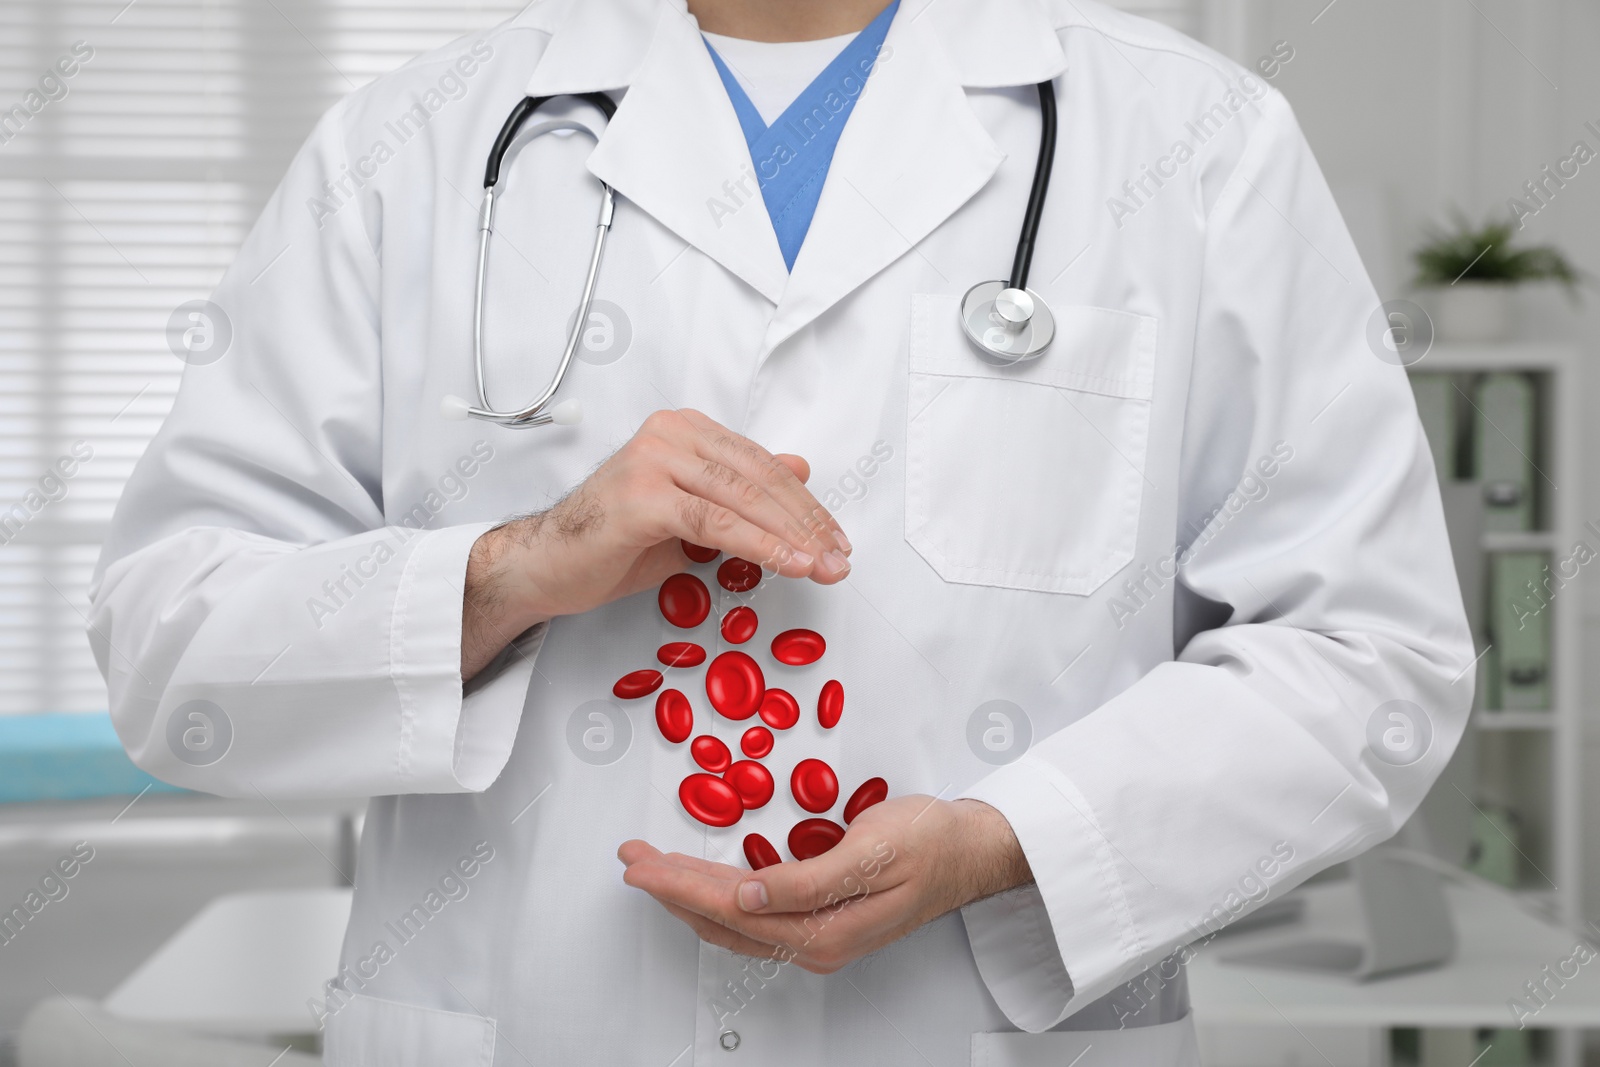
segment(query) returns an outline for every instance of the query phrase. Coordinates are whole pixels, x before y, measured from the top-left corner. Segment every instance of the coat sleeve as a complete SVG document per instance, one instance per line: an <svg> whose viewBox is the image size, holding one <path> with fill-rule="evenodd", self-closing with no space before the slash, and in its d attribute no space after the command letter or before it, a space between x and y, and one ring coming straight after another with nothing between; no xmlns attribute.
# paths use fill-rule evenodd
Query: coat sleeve
<svg viewBox="0 0 1600 1067"><path fill-rule="evenodd" d="M1416 808L1459 740L1471 706L1473 652L1449 549L1435 473L1403 369L1374 355L1366 330L1380 303L1287 102L1274 90L1208 217L1204 267L1180 466L1179 529L1202 528L1220 503L1225 511L1177 557L1175 658L966 792L995 806L1011 821L1036 877L1036 885L968 906L963 915L978 965L1000 1008L1025 1031L1045 1030L1261 902L1391 836ZM1381 739L1397 708L1429 744L1421 758L1404 765Z"/></svg>
<svg viewBox="0 0 1600 1067"><path fill-rule="evenodd" d="M497 777L509 756L542 628L529 630L464 692L459 669L465 569L470 548L488 524L449 525L443 497L386 511L383 499L378 235L376 203L331 195L349 176L343 116L349 100L327 115L299 154L213 296L217 347L231 326L231 343L203 365L191 358L173 410L125 487L91 587L90 641L109 688L110 714L134 763L171 784L224 795L341 797L482 790ZM481 442L458 461L464 470L493 458L492 444Z"/></svg>

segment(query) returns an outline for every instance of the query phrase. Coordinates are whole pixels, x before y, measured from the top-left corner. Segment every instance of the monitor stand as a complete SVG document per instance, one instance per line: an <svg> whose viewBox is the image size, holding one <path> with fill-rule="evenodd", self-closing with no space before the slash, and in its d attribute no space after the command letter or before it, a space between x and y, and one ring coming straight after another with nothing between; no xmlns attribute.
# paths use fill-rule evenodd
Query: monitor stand
<svg viewBox="0 0 1600 1067"><path fill-rule="evenodd" d="M1438 873L1390 854L1382 845L1351 861L1352 877L1360 903L1361 929L1349 939L1310 938L1223 956L1224 962L1346 976L1359 981L1440 965L1450 959L1455 947L1455 935Z"/></svg>

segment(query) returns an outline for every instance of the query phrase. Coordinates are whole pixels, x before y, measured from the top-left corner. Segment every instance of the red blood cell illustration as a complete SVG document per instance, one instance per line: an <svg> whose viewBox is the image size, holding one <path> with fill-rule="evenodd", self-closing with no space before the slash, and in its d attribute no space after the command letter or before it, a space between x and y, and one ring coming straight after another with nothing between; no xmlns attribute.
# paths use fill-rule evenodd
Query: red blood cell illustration
<svg viewBox="0 0 1600 1067"><path fill-rule="evenodd" d="M696 563L706 563L716 559L720 554L718 549L698 545L680 539L680 545L685 556Z"/></svg>
<svg viewBox="0 0 1600 1067"><path fill-rule="evenodd" d="M761 834L751 833L744 838L743 845L745 856L752 870L759 870L769 866L773 866L781 862L781 858L774 846Z"/></svg>
<svg viewBox="0 0 1600 1067"><path fill-rule="evenodd" d="M658 605L663 616L672 624L680 628L691 628L703 622L710 612L711 602L709 590L699 578L687 572L682 572L668 577L661 586L658 593Z"/></svg>
<svg viewBox="0 0 1600 1067"><path fill-rule="evenodd" d="M763 806L771 800L775 790L775 782L770 772L761 763L751 760L742 760L732 764L722 778L737 792L745 809L755 809Z"/></svg>
<svg viewBox="0 0 1600 1067"><path fill-rule="evenodd" d="M620 699L632 699L645 696L653 692L662 685L664 679L662 673L653 669L643 669L629 673L617 681L613 687L613 694Z"/></svg>
<svg viewBox="0 0 1600 1067"><path fill-rule="evenodd" d="M752 759L762 759L772 751L774 740L772 733L764 726L752 727L743 734L740 744L741 750L746 756Z"/></svg>
<svg viewBox="0 0 1600 1067"><path fill-rule="evenodd" d="M810 818L797 823L788 833L788 844L790 852L798 860L814 858L827 852L841 841L845 833L843 828L829 820L820 818Z"/></svg>
<svg viewBox="0 0 1600 1067"><path fill-rule="evenodd" d="M721 623L721 633L724 639L733 644L741 644L751 639L757 630L758 620L756 613L748 606L737 606L724 616Z"/></svg>
<svg viewBox="0 0 1600 1067"><path fill-rule="evenodd" d="M785 690L778 688L772 688L765 691L759 710L761 719L773 729L784 730L791 728L799 721L800 709L797 700Z"/></svg>
<svg viewBox="0 0 1600 1067"><path fill-rule="evenodd" d="M841 683L836 680L830 680L824 684L818 698L818 722L825 729L831 729L839 722L844 706L844 691Z"/></svg>
<svg viewBox="0 0 1600 1067"><path fill-rule="evenodd" d="M717 572L717 580L722 587L732 592L739 593L747 592L759 585L762 579L762 569L756 564L738 557L731 557L720 565Z"/></svg>
<svg viewBox="0 0 1600 1067"><path fill-rule="evenodd" d="M718 655L708 668L705 681L706 692L714 708L729 719L742 720L754 715L761 706L765 688L764 677L759 665L748 655L739 651L728 651Z"/></svg>
<svg viewBox="0 0 1600 1067"><path fill-rule="evenodd" d="M839 788L836 774L830 766L820 759L808 758L797 764L791 775L791 790L796 801L804 810L817 814L827 811L837 801Z"/></svg>
<svg viewBox="0 0 1600 1067"><path fill-rule="evenodd" d="M661 646L657 653L657 660L668 667L693 667L705 662L707 654L702 646L692 642L671 642Z"/></svg>
<svg viewBox="0 0 1600 1067"><path fill-rule="evenodd" d="M843 819L847 826L864 810L886 799L888 789L886 780L881 777L874 777L863 783L851 796L844 807Z"/></svg>
<svg viewBox="0 0 1600 1067"><path fill-rule="evenodd" d="M695 762L707 772L720 773L727 770L732 763L732 756L726 744L719 739L709 735L700 735L691 742L690 751Z"/></svg>
<svg viewBox="0 0 1600 1067"><path fill-rule="evenodd" d="M826 646L823 637L814 631L807 629L790 629L779 634L771 641L771 650L774 658L787 665L800 666L814 663L823 655Z"/></svg>
<svg viewBox="0 0 1600 1067"><path fill-rule="evenodd" d="M693 728L693 711L690 702L683 693L675 689L665 689L657 698L655 710L656 722L663 737L670 742L676 744L687 740Z"/></svg>
<svg viewBox="0 0 1600 1067"><path fill-rule="evenodd" d="M715 827L731 826L741 819L744 809L742 799L732 786L716 775L707 773L695 773L688 776L680 783L679 792L680 801L686 811L696 820Z"/></svg>

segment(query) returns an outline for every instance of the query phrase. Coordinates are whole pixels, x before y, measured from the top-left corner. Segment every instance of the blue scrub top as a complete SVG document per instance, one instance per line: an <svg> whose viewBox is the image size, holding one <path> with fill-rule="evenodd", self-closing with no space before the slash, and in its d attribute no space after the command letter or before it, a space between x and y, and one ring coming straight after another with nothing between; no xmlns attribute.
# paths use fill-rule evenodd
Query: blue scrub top
<svg viewBox="0 0 1600 1067"><path fill-rule="evenodd" d="M900 2L894 0L833 59L769 128L709 40L706 45L727 92L747 142L756 176L786 265L791 271L815 212L838 140L873 67Z"/></svg>

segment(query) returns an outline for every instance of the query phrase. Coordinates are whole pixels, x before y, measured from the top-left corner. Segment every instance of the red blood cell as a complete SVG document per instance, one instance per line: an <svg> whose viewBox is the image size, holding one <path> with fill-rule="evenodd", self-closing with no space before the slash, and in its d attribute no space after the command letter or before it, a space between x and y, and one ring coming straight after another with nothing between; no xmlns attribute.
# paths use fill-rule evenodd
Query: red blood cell
<svg viewBox="0 0 1600 1067"><path fill-rule="evenodd" d="M759 585L762 579L762 569L756 564L738 557L731 557L720 565L717 572L717 580L722 587L732 592L739 593L747 592Z"/></svg>
<svg viewBox="0 0 1600 1067"><path fill-rule="evenodd" d="M823 637L814 631L807 629L790 629L779 634L771 641L771 650L774 658L788 665L800 666L812 663L821 658L826 646Z"/></svg>
<svg viewBox="0 0 1600 1067"><path fill-rule="evenodd" d="M693 711L690 702L682 692L669 688L661 692L656 701L655 714L658 728L665 739L675 744L680 743L688 739L693 727Z"/></svg>
<svg viewBox="0 0 1600 1067"><path fill-rule="evenodd" d="M781 863L781 858L774 846L762 835L753 833L744 837L743 846L745 856L752 870L758 870Z"/></svg>
<svg viewBox="0 0 1600 1067"><path fill-rule="evenodd" d="M703 647L693 642L671 642L661 646L657 653L658 662L670 667L695 667L706 661L706 653Z"/></svg>
<svg viewBox="0 0 1600 1067"><path fill-rule="evenodd" d="M761 720L774 729L785 730L791 728L799 721L800 709L797 700L785 690L778 688L772 688L765 691L759 710Z"/></svg>
<svg viewBox="0 0 1600 1067"><path fill-rule="evenodd" d="M841 683L836 680L830 680L824 684L818 698L818 722L825 729L832 729L839 721L844 707L844 691Z"/></svg>
<svg viewBox="0 0 1600 1067"><path fill-rule="evenodd" d="M764 725L749 728L743 735L740 744L741 750L745 755L753 759L762 759L772 751L774 739L770 731Z"/></svg>
<svg viewBox="0 0 1600 1067"><path fill-rule="evenodd" d="M863 783L851 796L844 807L843 820L848 825L864 810L886 799L888 786L885 779L881 777L874 777Z"/></svg>
<svg viewBox="0 0 1600 1067"><path fill-rule="evenodd" d="M775 790L775 781L765 766L752 760L742 760L732 764L722 778L738 793L745 809L755 809L763 806L771 800Z"/></svg>
<svg viewBox="0 0 1600 1067"><path fill-rule="evenodd" d="M721 624L721 633L725 640L733 644L742 644L754 636L758 626L758 619L754 610L746 606L737 606L723 617Z"/></svg>
<svg viewBox="0 0 1600 1067"><path fill-rule="evenodd" d="M708 668L705 681L706 692L714 708L729 719L742 720L754 715L761 706L765 690L764 677L759 665L748 655L739 651L728 651L718 655Z"/></svg>
<svg viewBox="0 0 1600 1067"><path fill-rule="evenodd" d="M706 771L713 773L720 773L727 770L732 762L731 753L726 744L719 739L709 735L700 735L691 742L690 751L695 762Z"/></svg>
<svg viewBox="0 0 1600 1067"><path fill-rule="evenodd" d="M717 827L731 826L741 819L744 809L742 799L732 786L716 775L707 773L689 774L679 785L679 799L685 810L694 818L706 824Z"/></svg>
<svg viewBox="0 0 1600 1067"><path fill-rule="evenodd" d="M685 556L696 563L707 563L717 558L720 553L718 549L697 545L680 539L680 545Z"/></svg>
<svg viewBox="0 0 1600 1067"><path fill-rule="evenodd" d="M662 673L653 669L643 669L629 673L617 681L613 687L613 694L620 699L632 699L645 696L659 688L664 680Z"/></svg>
<svg viewBox="0 0 1600 1067"><path fill-rule="evenodd" d="M845 834L844 828L827 819L811 818L797 823L788 834L788 844L790 852L798 860L810 859L825 853L838 844Z"/></svg>
<svg viewBox="0 0 1600 1067"><path fill-rule="evenodd" d="M687 572L682 572L668 577L658 591L658 605L663 616L673 625L682 628L691 628L702 623L710 612L711 602L709 590L699 578Z"/></svg>
<svg viewBox="0 0 1600 1067"><path fill-rule="evenodd" d="M838 798L838 782L836 774L830 766L820 759L808 758L796 765L791 774L791 790L796 802L804 809L817 815L830 809Z"/></svg>

